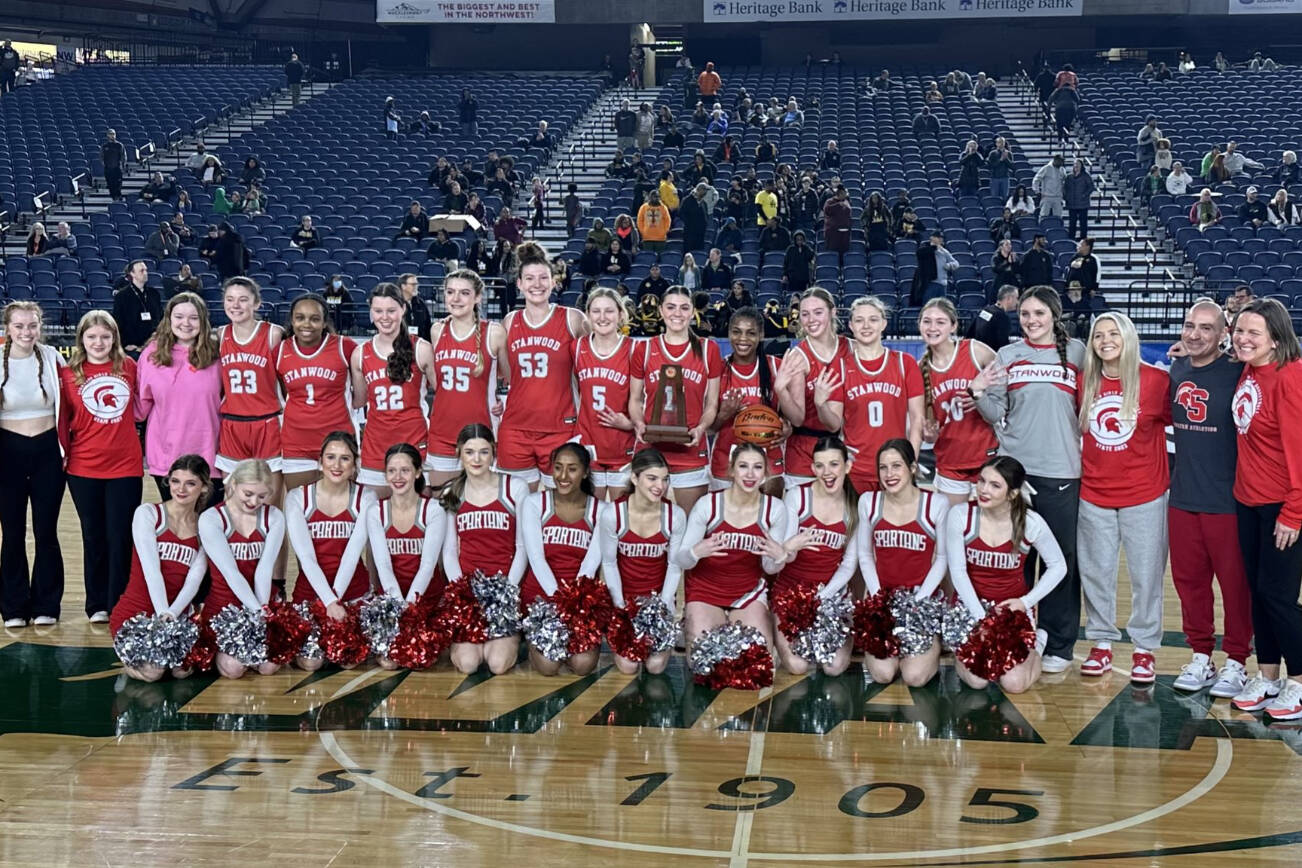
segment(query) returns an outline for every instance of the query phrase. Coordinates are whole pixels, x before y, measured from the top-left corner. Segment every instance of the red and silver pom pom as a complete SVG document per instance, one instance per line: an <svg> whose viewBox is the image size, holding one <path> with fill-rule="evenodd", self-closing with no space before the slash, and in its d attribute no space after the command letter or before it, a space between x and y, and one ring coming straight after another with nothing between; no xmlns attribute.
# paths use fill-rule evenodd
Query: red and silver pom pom
<svg viewBox="0 0 1302 868"><path fill-rule="evenodd" d="M439 656L447 645L447 634L437 617L437 601L431 596L419 598L406 607L399 618L398 630L389 649L388 658L401 667L409 669L425 669L437 662Z"/></svg>
<svg viewBox="0 0 1302 868"><path fill-rule="evenodd" d="M811 628L816 620L820 604L816 588L804 585L796 584L783 587L771 594L770 609L776 618L779 630L790 641L803 632Z"/></svg>
<svg viewBox="0 0 1302 868"><path fill-rule="evenodd" d="M889 591L884 588L875 593L856 602L853 620L854 648L877 659L890 659L898 656L900 652L899 642L895 635L895 620L889 605Z"/></svg>
<svg viewBox="0 0 1302 868"><path fill-rule="evenodd" d="M895 625L893 634L897 640L900 656L914 656L924 654L931 648L940 632L945 610L943 599L937 595L920 600L913 590L901 588L895 591L891 598L890 609Z"/></svg>
<svg viewBox="0 0 1302 868"><path fill-rule="evenodd" d="M210 624L200 616L196 614L191 620L196 626L198 633L197 639L181 664L181 668L193 671L207 671L213 667L217 651L216 636Z"/></svg>
<svg viewBox="0 0 1302 868"><path fill-rule="evenodd" d="M312 631L312 625L309 619L291 604L283 600L275 600L264 607L264 623L267 661L284 666L294 660Z"/></svg>
<svg viewBox="0 0 1302 868"><path fill-rule="evenodd" d="M823 586L813 587L801 585L785 589L774 596L771 609L777 617L779 628L790 645L792 652L804 659L826 665L830 665L850 635L855 607L846 591L824 599L820 594Z"/></svg>
<svg viewBox="0 0 1302 868"><path fill-rule="evenodd" d="M1036 641L1035 628L1026 612L1005 606L996 606L972 629L966 642L955 649L956 658L973 674L988 681L996 681L1010 670L1027 659Z"/></svg>
<svg viewBox="0 0 1302 868"><path fill-rule="evenodd" d="M568 630L567 650L569 655L579 654L599 648L615 610L609 591L604 582L591 578L580 577L572 581L562 581L553 599L558 613Z"/></svg>
<svg viewBox="0 0 1302 868"><path fill-rule="evenodd" d="M321 638L321 632L320 625L310 603L305 600L294 604L295 611L310 625L310 630L296 656L305 659L322 659L324 655L320 642Z"/></svg>
<svg viewBox="0 0 1302 868"><path fill-rule="evenodd" d="M671 649L678 633L678 627L672 608L658 595L645 595L615 611L608 629L607 638L613 651L626 659L641 662L653 654Z"/></svg>
<svg viewBox="0 0 1302 868"><path fill-rule="evenodd" d="M405 601L399 597L383 593L377 593L369 596L362 601L359 614L362 631L373 652L378 656L387 658L392 643L398 632L400 615L405 607Z"/></svg>
<svg viewBox="0 0 1302 868"><path fill-rule="evenodd" d="M980 619L972 614L960 600L956 604L946 608L942 619L941 637L944 645L953 650L959 649L967 640L969 635Z"/></svg>
<svg viewBox="0 0 1302 868"><path fill-rule="evenodd" d="M177 668L183 663L199 637L199 628L195 622L186 618L176 619L155 615L138 614L124 622L114 637L114 649L125 666L132 668L144 666L156 666L165 669Z"/></svg>
<svg viewBox="0 0 1302 868"><path fill-rule="evenodd" d="M530 605L526 615L522 621L522 629L528 643L546 659L555 662L565 661L569 656L570 631L562 617L556 603L541 596Z"/></svg>
<svg viewBox="0 0 1302 868"><path fill-rule="evenodd" d="M249 609L237 603L226 606L211 619L210 623L215 635L217 649L247 667L258 666L268 661L266 620L262 610Z"/></svg>
<svg viewBox="0 0 1302 868"><path fill-rule="evenodd" d="M312 602L311 607L320 635L319 641L322 652L327 660L345 667L358 665L370 655L370 646L361 628L359 603L343 603L346 613L345 619L337 620L327 614L325 605L318 600Z"/></svg>
<svg viewBox="0 0 1302 868"><path fill-rule="evenodd" d="M772 685L774 669L772 655L762 633L755 628L736 622L730 622L703 633L693 642L688 655L688 663L696 682L712 689L732 688L754 690Z"/></svg>
<svg viewBox="0 0 1302 868"><path fill-rule="evenodd" d="M519 588L502 573L490 575L477 571L471 575L450 583L444 593L439 612L439 618L451 642L481 644L490 640L514 635L520 631L520 611Z"/></svg>

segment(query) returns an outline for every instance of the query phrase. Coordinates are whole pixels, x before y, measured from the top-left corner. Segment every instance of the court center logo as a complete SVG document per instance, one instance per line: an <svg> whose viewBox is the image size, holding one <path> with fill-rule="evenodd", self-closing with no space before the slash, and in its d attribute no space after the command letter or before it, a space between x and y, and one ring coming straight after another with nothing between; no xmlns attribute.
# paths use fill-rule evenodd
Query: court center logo
<svg viewBox="0 0 1302 868"><path fill-rule="evenodd" d="M1248 378L1241 383L1235 393L1232 404L1232 413L1236 427L1241 435L1247 435L1251 424L1262 404L1262 395L1260 387L1254 378Z"/></svg>
<svg viewBox="0 0 1302 868"><path fill-rule="evenodd" d="M1090 417L1090 433L1100 448L1107 450L1121 449L1129 440L1135 431L1135 423L1123 418L1121 414L1123 400L1120 395L1111 395L1098 398L1093 405Z"/></svg>
<svg viewBox="0 0 1302 868"><path fill-rule="evenodd" d="M112 422L122 418L130 406L131 400L130 389L127 383L119 377L110 375L97 377L87 380L81 387L78 394L87 411L100 421Z"/></svg>

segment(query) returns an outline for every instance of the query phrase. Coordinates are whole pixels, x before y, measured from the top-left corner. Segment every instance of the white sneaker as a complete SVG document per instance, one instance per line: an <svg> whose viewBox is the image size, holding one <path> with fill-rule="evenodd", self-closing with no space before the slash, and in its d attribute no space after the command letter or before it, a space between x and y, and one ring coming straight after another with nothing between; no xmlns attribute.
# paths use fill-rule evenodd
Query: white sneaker
<svg viewBox="0 0 1302 868"><path fill-rule="evenodd" d="M9 618L4 621L4 627L14 629L27 627L27 623L25 619L21 618Z"/></svg>
<svg viewBox="0 0 1302 868"><path fill-rule="evenodd" d="M1175 689L1187 692L1196 692L1217 682L1217 672L1208 655L1199 653L1194 653L1191 661L1182 667L1180 673L1172 684Z"/></svg>
<svg viewBox="0 0 1302 868"><path fill-rule="evenodd" d="M32 623L36 626L52 626L57 625L59 619L49 616L38 616L33 619Z"/></svg>
<svg viewBox="0 0 1302 868"><path fill-rule="evenodd" d="M1044 673L1053 674L1064 672L1071 666L1073 660L1053 655L1047 655L1042 658L1041 664L1041 668Z"/></svg>
<svg viewBox="0 0 1302 868"><path fill-rule="evenodd" d="M1278 696L1265 709L1267 717L1272 720L1293 720L1302 718L1302 683L1290 679L1286 681Z"/></svg>
<svg viewBox="0 0 1302 868"><path fill-rule="evenodd" d="M101 610L89 615L89 622L93 624L101 624L108 623L110 619L109 613L105 611Z"/></svg>
<svg viewBox="0 0 1302 868"><path fill-rule="evenodd" d="M1047 631L1041 628L1035 631L1036 638L1035 645L1035 649L1036 653L1042 655L1047 645L1048 637Z"/></svg>
<svg viewBox="0 0 1302 868"><path fill-rule="evenodd" d="M1243 664L1233 660L1227 660L1225 664L1220 671L1219 678L1210 691L1211 696L1221 698L1232 698L1236 696L1242 691L1247 680L1246 672Z"/></svg>
<svg viewBox="0 0 1302 868"><path fill-rule="evenodd" d="M1235 708L1242 711L1257 711L1267 707L1283 688L1282 679L1274 680L1267 679L1259 673L1249 680L1241 691L1232 699L1232 703Z"/></svg>

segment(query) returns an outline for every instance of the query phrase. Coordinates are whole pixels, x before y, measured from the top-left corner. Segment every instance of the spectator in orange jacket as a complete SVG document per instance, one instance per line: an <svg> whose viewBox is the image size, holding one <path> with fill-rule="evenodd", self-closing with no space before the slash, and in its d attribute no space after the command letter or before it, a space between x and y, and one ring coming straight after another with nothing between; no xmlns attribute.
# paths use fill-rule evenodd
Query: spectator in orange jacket
<svg viewBox="0 0 1302 868"><path fill-rule="evenodd" d="M698 90L703 100L712 100L716 97L722 86L721 78L715 70L714 62L707 62L705 69L699 75L697 80Z"/></svg>
<svg viewBox="0 0 1302 868"><path fill-rule="evenodd" d="M655 252L658 258L665 247L671 223L670 211L661 201L658 192L650 190L644 203L639 209L637 217L637 228L644 247Z"/></svg>

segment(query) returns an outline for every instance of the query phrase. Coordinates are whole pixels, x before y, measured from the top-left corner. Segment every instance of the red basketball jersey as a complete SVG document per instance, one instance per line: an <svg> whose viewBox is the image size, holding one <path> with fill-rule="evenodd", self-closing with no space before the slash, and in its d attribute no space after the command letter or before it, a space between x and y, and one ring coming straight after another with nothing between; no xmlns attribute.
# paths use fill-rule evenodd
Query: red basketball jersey
<svg viewBox="0 0 1302 868"><path fill-rule="evenodd" d="M674 530L674 506L666 501L661 506L660 530L648 537L639 536L629 527L627 498L622 498L613 505L615 519L616 559L625 603L633 603L639 596L659 594L663 588L668 566L670 539Z"/></svg>
<svg viewBox="0 0 1302 868"><path fill-rule="evenodd" d="M864 493L878 489L876 450L888 439L907 437L908 399L924 394L921 374L916 360L904 353L887 349L879 359L866 362L851 352L844 366L845 374L838 396L844 403L843 438L854 454L850 477L857 491Z"/></svg>
<svg viewBox="0 0 1302 868"><path fill-rule="evenodd" d="M582 515L576 522L566 522L555 513L554 496L548 491L544 490L540 492L542 546L545 559L558 584L576 579L582 563L592 546L598 518L598 500L589 496ZM521 601L525 606L543 594L543 590L531 568L526 575L521 587Z"/></svg>
<svg viewBox="0 0 1302 868"><path fill-rule="evenodd" d="M726 361L723 362L719 390L720 399L732 391L741 397L743 408L764 403L777 410L777 397L772 395L767 403L763 400L759 376L761 360L766 360L769 366L770 384L776 379L780 366L780 360L775 356L763 356L748 367ZM737 441L732 428L732 423L728 422L716 433L711 454L711 475L719 479L727 479L729 459ZM770 473L776 475L783 472L783 446L774 446L766 450Z"/></svg>
<svg viewBox="0 0 1302 868"><path fill-rule="evenodd" d="M838 375L842 375L846 357L851 353L848 339L839 337L836 349L828 359L819 356L818 351L807 341L803 341L795 347L808 360L809 370L805 378L804 417L800 426L808 431L821 431L826 428L818 417L817 408L814 398L814 384L824 369L832 368ZM812 477L812 452L818 436L796 430L786 442L785 457L786 472L796 476Z"/></svg>
<svg viewBox="0 0 1302 868"><path fill-rule="evenodd" d="M969 385L980 369L976 362L973 341L966 339L959 341L948 367L943 369L932 364L930 374L932 414L941 427L933 448L938 473L951 479L974 481L982 464L997 451L997 439L991 426L975 408L965 411L962 405Z"/></svg>
<svg viewBox="0 0 1302 868"><path fill-rule="evenodd" d="M930 492L921 492L916 516L904 525L895 525L883 517L884 493L875 490L871 495L871 507L867 525L867 530L881 587L885 589L912 588L922 585L934 561L937 529L929 518L934 497L941 496Z"/></svg>
<svg viewBox="0 0 1302 868"><path fill-rule="evenodd" d="M800 530L809 530L814 538L815 544L799 551L793 561L785 565L774 581L774 589L802 586L816 587L828 582L841 564L847 543L847 522L845 516L835 523L827 524L822 522L814 515L812 483L798 486L798 512L793 517L797 522L796 527L787 529L789 536Z"/></svg>
<svg viewBox="0 0 1302 868"><path fill-rule="evenodd" d="M349 363L355 344L350 338L327 334L320 345L310 353L304 353L293 338L287 338L278 345L276 353L276 370L285 398L282 432L282 449L284 458L317 460L325 436L336 430L356 433L350 412L351 402L351 382Z"/></svg>
<svg viewBox="0 0 1302 868"><path fill-rule="evenodd" d="M1031 545L1025 539L1015 546L1012 540L993 547L981 540L979 532L980 509L974 504L968 504L964 530L965 562L969 579L977 595L983 600L999 603L1005 600L1024 595L1028 590L1023 569Z"/></svg>
<svg viewBox="0 0 1302 868"><path fill-rule="evenodd" d="M690 343L670 346L661 335L645 341L639 351L633 354L631 375L644 381L644 418L650 425L663 365L675 365L681 368L685 409L685 424L690 428L698 425L703 415L708 382L720 376L723 365L717 342L700 338L700 356L693 352ZM705 466L708 446L705 437L702 441L690 449L684 444L660 443L656 446L665 456L673 472ZM674 424L674 420L669 416L661 424Z"/></svg>
<svg viewBox="0 0 1302 868"><path fill-rule="evenodd" d="M364 490L362 486L353 485L347 506L342 512L333 515L324 513L317 503L316 484L301 488L302 507L317 562L328 583L334 585L342 558L358 521L362 521L362 501ZM347 588L341 596L341 601L346 602L360 598L370 590L369 575L359 559ZM301 574L294 587L293 602L310 602L318 598L310 582Z"/></svg>
<svg viewBox="0 0 1302 868"><path fill-rule="evenodd" d="M705 536L720 536L726 545L723 556L704 558L687 572L685 592L687 602L702 602L724 608L743 608L761 597L767 588L762 565L764 543L777 511L786 508L781 500L763 494L756 522L738 528L724 521L724 492L716 492L709 495L710 518L707 523Z"/></svg>
<svg viewBox="0 0 1302 868"><path fill-rule="evenodd" d="M575 340L568 323L568 308L553 304L548 314L536 326L529 323L525 310L511 314L506 338L510 386L502 421L502 426L540 433L572 432L576 420L575 399L572 379Z"/></svg>
<svg viewBox="0 0 1302 868"><path fill-rule="evenodd" d="M634 341L622 335L612 353L603 357L592 345L592 335L577 339L575 346L574 371L578 386L578 430L582 443L592 453L594 461L605 466L622 467L628 463L633 453L634 432L603 426L598 414L605 410L627 414L629 403L629 386L632 355L635 351Z"/></svg>
<svg viewBox="0 0 1302 868"><path fill-rule="evenodd" d="M233 325L225 325L219 331L219 350L223 381L223 395L219 411L226 415L259 418L274 415L281 411L281 401L270 339L272 324L259 320L251 337L244 343L235 338Z"/></svg>
<svg viewBox="0 0 1302 868"><path fill-rule="evenodd" d="M257 566L262 556L268 530L271 506L264 506L259 509L255 529L247 536L238 533L231 520L228 509L224 503L216 507L226 539L240 574L252 587ZM205 617L212 617L229 605L243 606L241 602L231 589L220 571L213 569L211 589L203 607Z"/></svg>
<svg viewBox="0 0 1302 868"><path fill-rule="evenodd" d="M496 360L488 348L488 321L479 321L474 330L459 338L450 319L445 322L438 340L433 349L433 362L435 373L435 391L433 412L430 417L428 446L430 454L448 457L454 456L457 437L465 426L477 423L492 429L491 407L494 401L497 378ZM476 365L481 366L480 373L475 373Z"/></svg>
<svg viewBox="0 0 1302 868"><path fill-rule="evenodd" d="M362 466L368 469L383 471L384 454L391 445L404 442L412 444L424 457L428 432L425 376L413 359L410 378L403 384L395 384L389 379L387 358L377 355L373 339L361 345L361 367L366 389L366 424L362 445ZM424 341L417 339L417 346Z"/></svg>
<svg viewBox="0 0 1302 868"><path fill-rule="evenodd" d="M415 519L411 527L405 531L399 531L394 527L390 499L386 498L378 502L380 520L385 532L386 544L395 578L404 597L408 594L419 568L424 548L424 538L430 511L440 509L440 503L432 498L422 498L417 509ZM446 582L440 570L436 569L424 596L431 597L436 600L441 598Z"/></svg>
<svg viewBox="0 0 1302 868"><path fill-rule="evenodd" d="M155 513L154 531L160 571L163 579L166 595L169 600L174 600L182 587L195 558L200 550L200 543L197 535L182 539L168 528L166 515L162 504L154 504L150 507ZM154 615L155 611L138 553L133 549L131 569L127 587L111 613L110 630L115 635L124 622L138 614Z"/></svg>
<svg viewBox="0 0 1302 868"><path fill-rule="evenodd" d="M518 504L512 500L510 478L504 475L500 478L498 498L487 505L477 506L463 501L455 515L454 526L459 546L459 564L463 575L468 576L477 570L489 575L497 573L508 574L516 552L516 529Z"/></svg>

